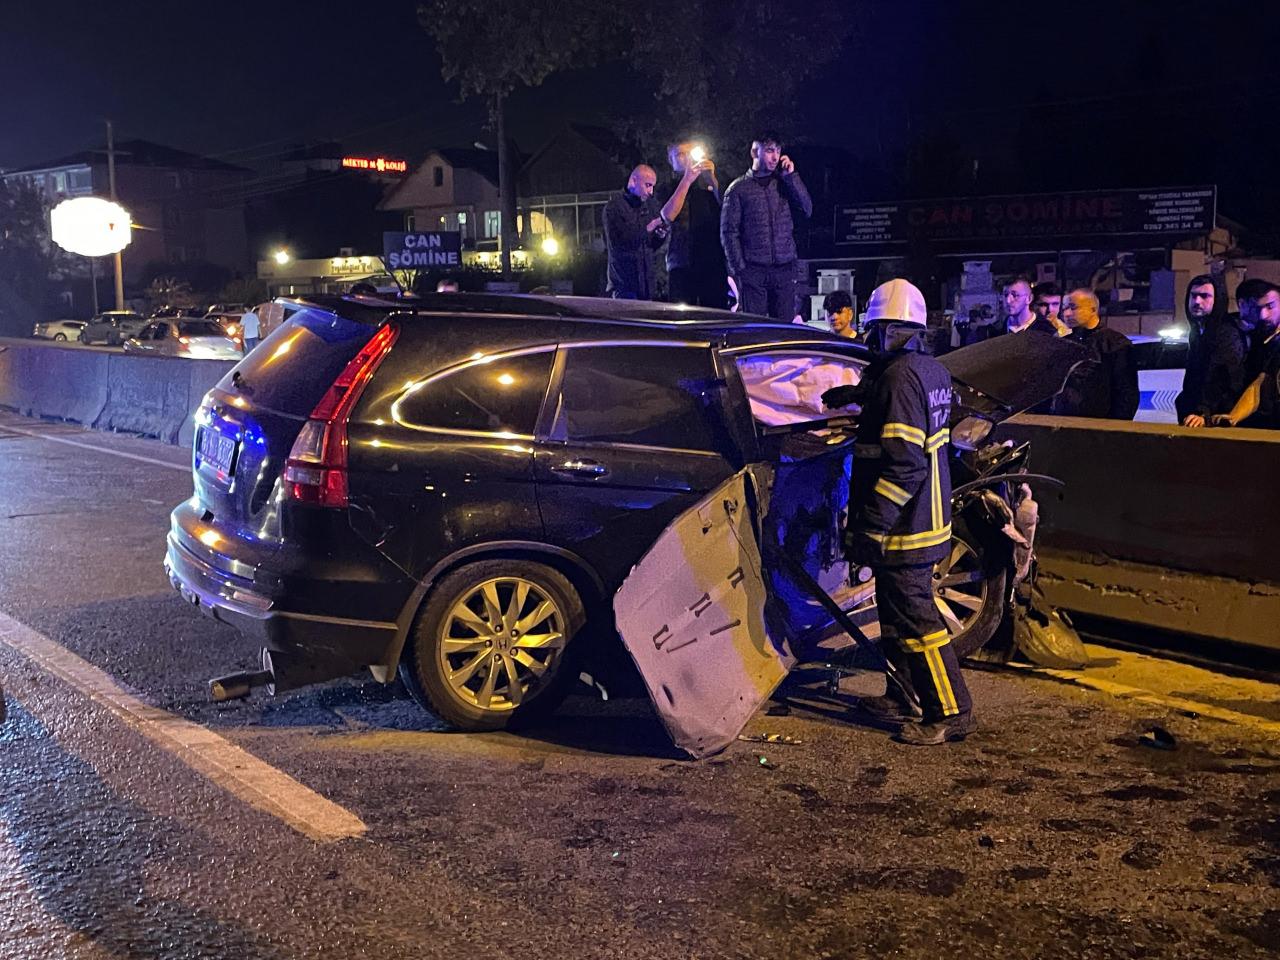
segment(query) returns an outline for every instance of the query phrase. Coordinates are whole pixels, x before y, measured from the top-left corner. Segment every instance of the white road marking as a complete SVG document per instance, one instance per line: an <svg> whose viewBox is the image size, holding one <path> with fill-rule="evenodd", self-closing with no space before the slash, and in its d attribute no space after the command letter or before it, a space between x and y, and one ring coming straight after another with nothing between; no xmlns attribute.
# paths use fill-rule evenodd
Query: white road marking
<svg viewBox="0 0 1280 960"><path fill-rule="evenodd" d="M97 445L27 430L14 426L7 422L0 421L0 430L6 430L29 437L120 457L167 468L185 473L191 473L190 465L180 465L123 451L115 450Z"/></svg>
<svg viewBox="0 0 1280 960"><path fill-rule="evenodd" d="M144 703L104 672L48 638L0 612L0 641L67 683L164 750L239 799L260 810L274 816L315 841L328 843L364 835L368 828L358 817L206 728Z"/></svg>

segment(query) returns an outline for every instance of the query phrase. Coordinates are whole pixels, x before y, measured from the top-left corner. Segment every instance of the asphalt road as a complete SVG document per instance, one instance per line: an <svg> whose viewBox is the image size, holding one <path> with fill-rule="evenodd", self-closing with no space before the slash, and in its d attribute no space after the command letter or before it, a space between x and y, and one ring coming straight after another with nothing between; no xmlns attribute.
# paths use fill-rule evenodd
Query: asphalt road
<svg viewBox="0 0 1280 960"><path fill-rule="evenodd" d="M1094 650L1106 662L1075 683L1014 671L968 672L982 726L967 742L922 751L852 721L847 705L876 679L851 677L834 696L802 677L787 687L788 714L756 716L746 733L789 735L799 744L740 743L708 762L680 760L644 701L574 697L549 726L520 736L444 733L399 690L360 677L273 698L216 706L205 699L208 677L255 664L256 649L229 629L198 616L171 591L161 567L168 510L191 493L186 450L0 414L0 673L11 711L0 731L0 955L6 959L91 958L513 957L933 957L1274 957L1280 937L1280 687L1132 654ZM1173 735L1175 750L1146 747L1140 738L1156 725Z"/></svg>

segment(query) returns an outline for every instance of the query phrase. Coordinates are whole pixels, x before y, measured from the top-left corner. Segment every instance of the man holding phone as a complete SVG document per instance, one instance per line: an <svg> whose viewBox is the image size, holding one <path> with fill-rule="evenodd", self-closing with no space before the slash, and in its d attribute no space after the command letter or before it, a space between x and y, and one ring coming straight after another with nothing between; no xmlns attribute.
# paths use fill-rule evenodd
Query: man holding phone
<svg viewBox="0 0 1280 960"><path fill-rule="evenodd" d="M812 214L812 201L790 158L781 153L781 140L775 133L765 132L756 137L751 146L752 168L734 181L726 190L720 223L721 239L728 267L740 290L743 312L767 315L779 321L788 322L795 316L798 254L794 236L794 214L806 218Z"/></svg>
<svg viewBox="0 0 1280 960"><path fill-rule="evenodd" d="M706 155L706 148L694 142L679 142L668 145L668 158L674 174L666 192L666 199L661 214L671 229L666 258L671 302L723 309L727 306L727 271L719 235L721 200L714 164Z"/></svg>

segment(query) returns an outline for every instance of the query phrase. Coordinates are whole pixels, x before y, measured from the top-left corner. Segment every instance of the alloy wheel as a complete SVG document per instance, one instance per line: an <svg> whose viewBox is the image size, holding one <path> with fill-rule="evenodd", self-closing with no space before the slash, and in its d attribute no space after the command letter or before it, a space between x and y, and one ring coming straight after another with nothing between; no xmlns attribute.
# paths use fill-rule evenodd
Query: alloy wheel
<svg viewBox="0 0 1280 960"><path fill-rule="evenodd" d="M443 619L438 648L442 673L451 692L465 703L484 710L500 712L513 710L538 692L553 677L565 647L565 614L549 593L533 581L518 577L501 577L484 581L467 591L451 608Z"/></svg>
<svg viewBox="0 0 1280 960"><path fill-rule="evenodd" d="M956 538L951 541L951 553L936 565L933 576L933 586L935 602L944 619L950 636L954 638L963 632L977 620L987 600L988 584L981 558L973 548L963 540Z"/></svg>

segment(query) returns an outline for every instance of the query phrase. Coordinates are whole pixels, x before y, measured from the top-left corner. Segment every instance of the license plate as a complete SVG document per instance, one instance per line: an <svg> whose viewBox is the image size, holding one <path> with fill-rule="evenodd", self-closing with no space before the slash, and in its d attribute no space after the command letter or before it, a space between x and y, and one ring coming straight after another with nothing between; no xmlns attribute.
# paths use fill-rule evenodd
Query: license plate
<svg viewBox="0 0 1280 960"><path fill-rule="evenodd" d="M234 439L206 427L201 431L199 443L199 454L201 465L210 468L221 480L229 477L233 469L237 445Z"/></svg>

